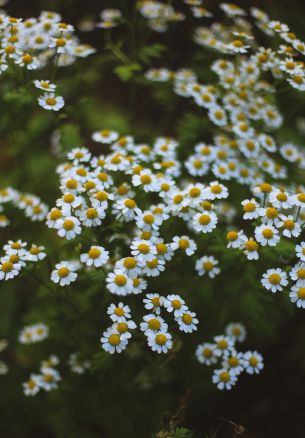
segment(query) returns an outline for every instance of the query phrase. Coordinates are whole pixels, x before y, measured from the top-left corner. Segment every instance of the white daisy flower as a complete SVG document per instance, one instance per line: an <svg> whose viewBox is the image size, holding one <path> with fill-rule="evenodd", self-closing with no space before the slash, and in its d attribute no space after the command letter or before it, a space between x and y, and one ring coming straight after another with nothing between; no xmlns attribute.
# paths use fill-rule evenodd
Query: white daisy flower
<svg viewBox="0 0 305 438"><path fill-rule="evenodd" d="M163 307L165 300L163 296L162 298L159 294L153 293L149 294L147 294L145 299L143 300L145 309L150 310L159 315L161 310L161 307Z"/></svg>
<svg viewBox="0 0 305 438"><path fill-rule="evenodd" d="M26 396L35 396L40 390L40 375L32 374L31 374L29 379L28 381L23 383L22 385L23 387L23 391Z"/></svg>
<svg viewBox="0 0 305 438"><path fill-rule="evenodd" d="M103 130L94 132L92 135L92 139L97 142L104 144L108 144L112 143L118 139L119 138L119 134L116 132L106 129Z"/></svg>
<svg viewBox="0 0 305 438"><path fill-rule="evenodd" d="M223 368L228 369L236 376L237 376L243 372L244 368L244 357L243 353L233 350L228 353L225 354L223 358L222 365Z"/></svg>
<svg viewBox="0 0 305 438"><path fill-rule="evenodd" d="M289 273L292 280L297 282L297 286L305 286L305 264L303 263L298 263L291 269Z"/></svg>
<svg viewBox="0 0 305 438"><path fill-rule="evenodd" d="M47 91L52 92L56 89L56 85L50 82L50 80L33 80L35 87L44 91Z"/></svg>
<svg viewBox="0 0 305 438"><path fill-rule="evenodd" d="M198 232L207 233L212 232L212 230L217 227L216 226L218 221L218 219L215 213L210 211L204 211L201 213L196 213L193 218L191 223L194 230Z"/></svg>
<svg viewBox="0 0 305 438"><path fill-rule="evenodd" d="M179 295L175 294L169 294L164 300L163 306L164 306L169 313L174 312L174 316L177 317L181 316L184 313L189 310L185 304L185 302Z"/></svg>
<svg viewBox="0 0 305 438"><path fill-rule="evenodd" d="M225 331L226 335L231 337L237 342L243 342L246 338L246 330L244 326L242 324L238 323L231 323L226 326Z"/></svg>
<svg viewBox="0 0 305 438"><path fill-rule="evenodd" d="M245 371L249 374L258 374L263 368L264 367L262 355L255 351L247 351L244 355L244 363Z"/></svg>
<svg viewBox="0 0 305 438"><path fill-rule="evenodd" d="M144 263L155 258L156 254L157 253L156 248L153 243L147 240L135 239L132 243L130 247L132 255L137 257L137 258L140 262Z"/></svg>
<svg viewBox="0 0 305 438"><path fill-rule="evenodd" d="M196 261L195 268L197 271L199 276L202 276L207 273L210 278L213 278L220 273L220 269L217 266L219 262L212 256L204 256L202 257Z"/></svg>
<svg viewBox="0 0 305 438"><path fill-rule="evenodd" d="M38 98L38 102L40 106L47 110L59 111L60 109L64 107L65 102L62 96L57 96L53 93L46 93Z"/></svg>
<svg viewBox="0 0 305 438"><path fill-rule="evenodd" d="M221 368L223 369L218 369L214 370L212 378L213 383L217 384L217 388L221 390L225 389L229 390L235 385L237 381L237 377L236 376L231 369Z"/></svg>
<svg viewBox="0 0 305 438"><path fill-rule="evenodd" d="M76 281L78 275L76 272L76 267L75 263L68 261L63 261L55 265L55 269L51 272L51 280L55 283L59 283L60 286L64 286L68 285L73 282Z"/></svg>
<svg viewBox="0 0 305 438"><path fill-rule="evenodd" d="M215 346L215 354L219 356L221 356L229 352L233 349L235 341L232 337L228 336L220 335L215 337L214 336Z"/></svg>
<svg viewBox="0 0 305 438"><path fill-rule="evenodd" d="M102 338L101 336L101 341L102 347L105 351L111 354L117 353L121 353L124 349L125 350L128 344L128 340L124 335L120 335L113 327L110 327L104 332Z"/></svg>
<svg viewBox="0 0 305 438"><path fill-rule="evenodd" d="M208 366L217 363L219 356L215 354L215 344L208 343L204 343L197 346L195 354L199 362Z"/></svg>
<svg viewBox="0 0 305 438"><path fill-rule="evenodd" d="M260 225L255 228L255 237L257 241L258 242L263 246L269 245L270 246L276 246L279 241L280 241L280 237L278 233L278 230L270 223L272 222L268 222L267 224Z"/></svg>
<svg viewBox="0 0 305 438"><path fill-rule="evenodd" d="M39 380L39 386L43 389L47 391L50 391L57 388L58 387L58 383L61 379L60 375L58 371L52 368L47 368L43 367L41 370L41 374Z"/></svg>
<svg viewBox="0 0 305 438"><path fill-rule="evenodd" d="M80 222L76 217L72 216L69 216L62 219L59 219L56 226L58 235L61 237L65 237L68 240L74 239L77 235L81 233L81 229Z"/></svg>
<svg viewBox="0 0 305 438"><path fill-rule="evenodd" d="M109 273L106 278L107 288L110 292L116 295L124 295L131 294L133 291L133 284L132 280L125 275L121 270L115 270L114 273Z"/></svg>
<svg viewBox="0 0 305 438"><path fill-rule="evenodd" d="M148 336L160 331L163 332L167 332L168 326L164 319L158 315L154 314L148 314L143 317L143 322L141 322L140 327L141 331L143 331L146 336Z"/></svg>
<svg viewBox="0 0 305 438"><path fill-rule="evenodd" d="M183 249L188 257L194 254L197 248L197 246L193 239L191 239L187 236L174 236L173 241L171 245L172 250Z"/></svg>
<svg viewBox="0 0 305 438"><path fill-rule="evenodd" d="M244 230L237 231L233 230L229 230L231 231L228 231L226 236L228 241L227 248L231 248L229 247L236 248L241 248L244 244L247 239L243 231Z"/></svg>
<svg viewBox="0 0 305 438"><path fill-rule="evenodd" d="M171 349L173 344L172 341L172 335L167 332L163 332L161 331L156 333L148 335L148 345L151 347L152 351L156 351L158 354L162 353L166 353Z"/></svg>
<svg viewBox="0 0 305 438"><path fill-rule="evenodd" d="M303 262L305 262L305 242L301 242L298 246L297 244L295 248L296 252L296 256Z"/></svg>
<svg viewBox="0 0 305 438"><path fill-rule="evenodd" d="M125 320L131 318L130 307L127 305L125 305L121 302L120 301L118 305L116 305L112 303L108 306L107 313L110 317L113 322L120 322L121 320Z"/></svg>
<svg viewBox="0 0 305 438"><path fill-rule="evenodd" d="M108 262L109 258L109 252L105 250L106 249L100 246L91 246L87 253L81 254L80 259L80 261L88 266L90 266L99 267L104 265Z"/></svg>
<svg viewBox="0 0 305 438"><path fill-rule="evenodd" d="M270 269L265 272L262 277L261 282L265 289L269 290L274 293L283 290L283 287L287 286L288 282L287 278L287 274L282 270L279 268L275 268L277 269Z"/></svg>
<svg viewBox="0 0 305 438"><path fill-rule="evenodd" d="M174 318L178 323L179 327L179 331L180 330L186 333L192 333L192 332L197 330L197 325L199 321L196 316L195 312L185 311L178 316Z"/></svg>
<svg viewBox="0 0 305 438"><path fill-rule="evenodd" d="M305 308L305 285L303 286L293 285L289 294L290 300L293 304L294 302L298 308Z"/></svg>

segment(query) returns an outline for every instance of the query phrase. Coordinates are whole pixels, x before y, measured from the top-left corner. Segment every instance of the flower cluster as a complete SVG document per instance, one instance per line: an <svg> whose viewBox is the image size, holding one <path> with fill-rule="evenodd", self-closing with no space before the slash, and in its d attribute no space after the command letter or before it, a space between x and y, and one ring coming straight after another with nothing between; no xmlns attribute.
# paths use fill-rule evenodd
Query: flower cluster
<svg viewBox="0 0 305 438"><path fill-rule="evenodd" d="M41 201L41 199L35 195L20 192L10 187L0 189L0 228L6 227L11 224L11 220L8 216L6 210L10 204L14 207L24 212L25 216L34 222L39 221L43 221L46 217L49 209L47 205Z"/></svg>
<svg viewBox="0 0 305 438"><path fill-rule="evenodd" d="M290 264L293 260L297 260L293 266L286 265L291 279L295 283L291 288L289 296L292 302L296 303L297 307L305 307L305 242L297 239L301 238L305 223L305 188L299 188L293 192L292 190L282 188L266 183L264 183L253 188L253 198L242 200L243 215L243 219L251 222L254 228L253 235L248 238L243 230L229 230L227 234L228 246L243 251L249 260L258 260L259 254L269 247L281 247L280 243L284 241L298 241L290 247L286 263ZM261 282L264 288L274 293L283 290L288 284L288 279L287 272L280 268L268 269L263 275Z"/></svg>
<svg viewBox="0 0 305 438"><path fill-rule="evenodd" d="M74 27L62 21L62 17L58 13L46 11L41 12L38 18L31 17L24 20L7 15L3 10L0 14L0 74L6 71L19 78L22 76L22 81L26 82L27 78L27 72L31 72L44 69L50 61L53 65L54 73L56 68L71 65L78 58L84 58L95 52L93 48L86 44L80 44L77 38L74 34ZM46 109L58 111L64 106L64 99L60 96L56 96L55 91L56 85L49 80L33 80L35 88L46 92L38 98L39 105Z"/></svg>
<svg viewBox="0 0 305 438"><path fill-rule="evenodd" d="M61 376L59 372L55 367L59 364L59 360L57 356L51 355L48 359L41 362L39 374L31 374L29 379L23 383L23 391L26 396L34 396L41 390L47 391L51 391L58 388L58 383L61 379Z"/></svg>
<svg viewBox="0 0 305 438"><path fill-rule="evenodd" d="M305 74L304 63L299 57L305 54L305 44L290 32L287 25L272 21L260 11L254 8L251 11L259 27L268 30L268 34L275 36L283 43L273 50L257 46L251 26L242 16L246 15L245 11L234 5L222 3L222 9L234 21L228 27L216 23L209 28L201 27L196 30L195 41L207 48L223 53L229 57L215 59L210 68L217 76L217 82L201 84L195 72L189 69L181 69L174 72L165 68L151 69L146 72L146 78L151 81L162 82L173 80L175 93L183 97L191 98L196 105L205 109L209 121L217 128L218 134L214 135L213 144L198 143L185 164L191 175L205 176L210 172L219 179L228 180L235 180L239 183L251 186L263 182L266 178L283 179L287 177L287 170L292 163L301 169L305 169L305 154L301 147L291 142L281 142L275 138L276 130L282 126L283 118L274 99L271 103L270 97L278 91L275 86L269 82L270 76L280 84L286 81L293 87L305 91Z"/></svg>
<svg viewBox="0 0 305 438"><path fill-rule="evenodd" d="M87 359L83 359L78 351L74 353L70 354L69 358L68 363L69 366L71 371L76 374L84 374L91 366L91 362Z"/></svg>
<svg viewBox="0 0 305 438"><path fill-rule="evenodd" d="M157 32L162 33L166 31L168 27L168 22L175 22L180 21L186 19L183 13L176 11L172 5L153 0L144 0L137 3L137 7L140 13L147 21L149 27L153 30Z"/></svg>
<svg viewBox="0 0 305 438"><path fill-rule="evenodd" d="M27 262L37 262L44 259L46 257L45 248L42 246L38 246L33 244L28 250L27 243L20 240L20 239L16 241L9 240L3 247L4 255L0 257L0 280L9 280L19 275L22 270L26 265Z"/></svg>
<svg viewBox="0 0 305 438"><path fill-rule="evenodd" d="M197 346L196 353L197 361L208 366L219 364L221 367L214 370L212 380L217 386L217 388L221 390L225 389L229 390L237 383L238 377L243 371L251 375L258 374L263 368L263 358L258 352L254 351L240 352L236 350L236 344L244 341L246 337L246 331L243 325L239 323L230 323L225 330L225 334L214 337L214 343L204 343Z"/></svg>
<svg viewBox="0 0 305 438"><path fill-rule="evenodd" d="M22 329L19 335L19 342L22 344L31 344L43 341L45 339L48 337L49 329L45 324L41 323L37 323L37 324L26 326Z"/></svg>

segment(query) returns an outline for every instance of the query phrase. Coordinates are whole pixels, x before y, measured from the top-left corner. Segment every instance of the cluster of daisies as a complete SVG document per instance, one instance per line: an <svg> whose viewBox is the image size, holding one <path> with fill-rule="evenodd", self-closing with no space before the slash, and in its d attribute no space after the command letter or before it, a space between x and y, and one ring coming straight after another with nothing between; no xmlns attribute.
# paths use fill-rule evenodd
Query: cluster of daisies
<svg viewBox="0 0 305 438"><path fill-rule="evenodd" d="M27 243L20 240L20 239L15 241L9 240L3 247L4 254L0 258L0 280L10 280L19 275L25 267L27 263L36 262L43 260L46 256L45 249L43 246L39 246L32 244L30 248L27 248Z"/></svg>
<svg viewBox="0 0 305 438"><path fill-rule="evenodd" d="M168 313L172 313L175 321L178 325L179 330L186 333L191 333L197 329L198 320L195 313L190 311L181 296L174 294L163 297L156 293L151 293L146 295L144 302L144 307L151 312L146 314L140 324L140 329L146 337L148 346L154 351L158 353L166 353L172 349L173 343L172 336L168 330L168 324L161 315L161 309L164 308ZM132 336L130 331L137 327L136 323L131 319L131 311L129 306L121 302L116 305L113 303L107 308L107 313L110 317L112 324L103 334L101 341L103 349L111 354L120 353L127 347L129 340Z"/></svg>
<svg viewBox="0 0 305 438"><path fill-rule="evenodd" d="M8 373L8 367L4 361L0 360L0 375L4 375ZM0 339L0 353L4 351L8 346L8 342L4 339Z"/></svg>
<svg viewBox="0 0 305 438"><path fill-rule="evenodd" d="M27 345L43 341L44 340L48 337L49 332L49 328L43 323L36 323L38 324L29 325L22 328L19 335L19 341L21 344L25 344Z"/></svg>
<svg viewBox="0 0 305 438"><path fill-rule="evenodd" d="M171 240L166 242L162 236L162 225L173 219L184 221L190 232L195 236L210 233L216 228L218 221L217 206L213 203L221 201L228 197L228 190L224 185L214 181L208 184L183 182L178 185L177 178L181 175L180 164L176 155L177 142L169 138L158 138L152 147L146 144L136 144L131 136L121 137L114 131L103 130L94 133L92 137L94 141L109 145L110 154L95 157L85 148L75 148L68 153L69 162L59 166L61 196L56 200L56 206L47 214L47 226L55 229L60 237L70 240L80 237L84 229L91 228L103 229L128 223L133 236L129 242L129 250L124 257L115 259L104 245L100 245L100 238L95 238L91 245L82 245L79 260L63 261L59 262L51 274L51 280L61 286L65 286L76 280L78 275L77 271L82 267L90 270L102 267L108 271L106 279L107 288L112 294L121 295L137 294L146 289L147 283L145 277L157 277L165 270L165 266L173 257L176 250L190 256L196 253L197 247L196 240L188 235L174 235ZM195 264L200 276L215 262L203 256ZM155 203L150 202L154 197Z"/></svg>
<svg viewBox="0 0 305 438"><path fill-rule="evenodd" d="M24 75L24 80L27 81L26 71L34 72L45 68L50 61L53 65L53 69L70 65L78 58L85 58L96 51L89 45L80 43L74 33L74 27L70 24L63 22L60 14L54 12L44 11L36 18L28 18L24 20L7 15L4 11L0 11L0 74L7 72L13 75L18 73L15 69L21 69L20 74ZM38 104L48 110L52 110L57 111L64 106L64 101L63 97L56 95L56 85L49 80L34 80L33 84L36 89L45 93L38 97Z"/></svg>
<svg viewBox="0 0 305 438"><path fill-rule="evenodd" d="M280 43L276 50L258 46L255 40L251 24L243 18L246 12L231 4L221 4L222 8L229 17L231 24L227 26L218 23L197 29L195 37L196 42L208 48L226 55L213 61L210 68L217 77L213 83L201 84L195 72L186 68L175 71L171 71L166 68L149 69L146 73L146 77L149 81L160 82L173 81L175 93L182 97L191 98L196 105L204 109L209 120L219 132L215 135L213 144L199 143L186 162L186 166L191 175L203 176L211 172L219 179L227 180L236 179L239 183L251 186L262 182L268 178L283 179L287 177L287 170L293 165L301 169L305 169L305 154L303 148L291 142L280 142L276 137L276 130L282 126L283 118L272 96L277 92L276 84L288 82L292 87L302 91L305 90L305 74L304 63L301 57L305 54L305 44L290 32L287 25L274 21L270 21L266 14L254 8L250 12L259 26L271 36L275 36Z"/></svg>
<svg viewBox="0 0 305 438"><path fill-rule="evenodd" d="M117 9L107 8L100 12L100 17L101 21L97 23L97 27L104 29L109 29L115 27L121 23L122 19L122 13L121 11Z"/></svg>
<svg viewBox="0 0 305 438"><path fill-rule="evenodd" d="M42 390L47 391L51 391L57 389L59 383L62 379L61 375L57 368L60 362L58 356L52 354L48 359L41 362L39 372L40 373L36 374L32 373L27 381L22 384L23 390L24 395L29 396L34 396ZM79 375L83 374L90 369L91 365L90 361L81 357L80 352L70 353L67 363L71 371L72 372Z"/></svg>
<svg viewBox="0 0 305 438"><path fill-rule="evenodd" d="M158 1L152 0L141 0L137 2L137 7L140 13L147 21L148 26L153 30L157 32L161 33L166 31L168 27L168 23L180 21L185 19L185 15L182 13L175 10L173 6L169 3L163 3Z"/></svg>
<svg viewBox="0 0 305 438"><path fill-rule="evenodd" d="M10 205L24 212L25 216L34 222L38 221L42 221L46 218L49 208L46 204L42 202L40 198L35 195L20 192L10 187L0 189L0 228L6 227L10 225L11 221L7 214L6 210L8 210Z"/></svg>
<svg viewBox="0 0 305 438"><path fill-rule="evenodd" d="M197 346L196 353L197 360L201 363L209 366L217 364L218 368L214 370L212 378L213 383L216 384L218 389L223 390L230 390L237 382L239 375L243 372L253 375L259 373L263 368L263 356L256 351L251 351L241 352L236 350L236 344L244 341L246 337L246 331L243 325L239 323L230 323L225 329L225 334L214 337L213 343L204 343Z"/></svg>
<svg viewBox="0 0 305 438"><path fill-rule="evenodd" d="M289 296L292 302L296 303L297 307L301 307L305 308L305 242L302 237L304 231L305 221L305 187L297 187L294 191L266 183L253 187L253 197L242 201L243 217L244 221L251 221L250 223L254 228L252 236L247 237L243 230L230 229L227 234L228 247L235 248L243 251L249 260L258 260L260 251L267 247L275 247L280 243L281 239L296 241L295 245L295 249L286 263L295 263L292 267L287 266L291 280L296 283L291 288ZM279 267L274 269L268 269L263 275L261 282L264 288L274 293L283 290L288 284L288 279L287 272Z"/></svg>
<svg viewBox="0 0 305 438"><path fill-rule="evenodd" d="M61 376L59 372L56 368L59 363L59 358L55 355L51 355L48 359L41 362L39 372L38 374L31 374L28 380L22 384L23 388L23 391L26 396L35 396L38 392L42 390L47 391L51 391L58 388L58 383L61 379Z"/></svg>

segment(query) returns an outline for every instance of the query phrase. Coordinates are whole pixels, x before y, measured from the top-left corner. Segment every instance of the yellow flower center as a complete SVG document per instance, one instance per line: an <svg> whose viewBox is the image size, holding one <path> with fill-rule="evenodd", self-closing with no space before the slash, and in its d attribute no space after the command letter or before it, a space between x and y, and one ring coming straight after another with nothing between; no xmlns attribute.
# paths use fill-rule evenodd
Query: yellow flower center
<svg viewBox="0 0 305 438"><path fill-rule="evenodd" d="M117 324L117 329L119 333L126 333L128 331L128 327L127 323L123 322Z"/></svg>
<svg viewBox="0 0 305 438"><path fill-rule="evenodd" d="M211 219L209 215L206 215L204 214L200 216L199 219L199 223L202 225L206 225L210 223L211 221Z"/></svg>
<svg viewBox="0 0 305 438"><path fill-rule="evenodd" d="M115 315L120 317L124 315L125 313L123 308L122 308L119 307L115 309L114 312Z"/></svg>
<svg viewBox="0 0 305 438"><path fill-rule="evenodd" d="M63 267L58 270L58 275L60 278L64 278L68 276L70 272L70 271L67 267Z"/></svg>
<svg viewBox="0 0 305 438"><path fill-rule="evenodd" d="M126 277L123 275L116 275L114 280L116 285L118 286L122 286L126 285L127 281Z"/></svg>
<svg viewBox="0 0 305 438"><path fill-rule="evenodd" d="M89 208L88 210L87 208L86 215L88 219L95 219L98 215L97 210L94 208Z"/></svg>
<svg viewBox="0 0 305 438"><path fill-rule="evenodd" d="M274 273L269 276L269 281L272 285L276 285L280 283L281 278L279 274L275 273Z"/></svg>
<svg viewBox="0 0 305 438"><path fill-rule="evenodd" d="M226 383L230 381L230 376L229 372L225 371L224 371L220 373L219 377L220 381Z"/></svg>
<svg viewBox="0 0 305 438"><path fill-rule="evenodd" d="M185 249L189 248L190 245L188 240L186 239L180 239L179 242L179 246L181 249Z"/></svg>
<svg viewBox="0 0 305 438"><path fill-rule="evenodd" d="M268 228L265 228L262 232L263 237L267 239L271 239L272 238L274 234L272 230Z"/></svg>
<svg viewBox="0 0 305 438"><path fill-rule="evenodd" d="M238 237L238 233L235 231L229 231L227 234L227 240L230 241L235 241Z"/></svg>
<svg viewBox="0 0 305 438"><path fill-rule="evenodd" d="M109 344L113 346L117 346L120 342L120 335L116 334L111 334L108 339Z"/></svg>
<svg viewBox="0 0 305 438"><path fill-rule="evenodd" d="M256 208L256 205L254 203L248 202L250 203L246 203L243 207L243 210L246 212L254 212Z"/></svg>
<svg viewBox="0 0 305 438"><path fill-rule="evenodd" d="M91 248L90 249L88 253L89 257L92 259L97 259L101 254L101 250L98 248L93 248L95 247Z"/></svg>
<svg viewBox="0 0 305 438"><path fill-rule="evenodd" d="M63 228L67 231L69 231L75 228L73 227L75 226L73 221L71 220L65 220L63 224Z"/></svg>
<svg viewBox="0 0 305 438"><path fill-rule="evenodd" d="M148 328L152 330L159 330L161 326L161 324L159 320L155 318L154 318L150 320L149 320L148 324Z"/></svg>
<svg viewBox="0 0 305 438"><path fill-rule="evenodd" d="M155 340L157 344L162 346L166 344L167 339L166 335L162 334L158 334L157 336L156 334Z"/></svg>
<svg viewBox="0 0 305 438"><path fill-rule="evenodd" d="M13 263L11 262L4 262L1 267L1 270L5 273L11 272L13 269Z"/></svg>
<svg viewBox="0 0 305 438"><path fill-rule="evenodd" d="M46 104L50 106L55 106L56 104L56 99L54 98L47 98L46 100Z"/></svg>
<svg viewBox="0 0 305 438"><path fill-rule="evenodd" d="M147 185L151 183L151 177L148 175L142 175L140 178L140 180L143 185Z"/></svg>
<svg viewBox="0 0 305 438"><path fill-rule="evenodd" d="M150 248L149 245L145 244L141 243L143 244L139 244L138 247L139 252L143 254L148 254L150 252Z"/></svg>
<svg viewBox="0 0 305 438"><path fill-rule="evenodd" d="M183 322L187 325L191 325L193 320L192 316L190 314L186 313L184 314L183 314L182 318Z"/></svg>
<svg viewBox="0 0 305 438"><path fill-rule="evenodd" d="M137 260L136 262L135 258L131 257L126 257L123 263L123 264L126 269L132 269L136 267L137 265Z"/></svg>

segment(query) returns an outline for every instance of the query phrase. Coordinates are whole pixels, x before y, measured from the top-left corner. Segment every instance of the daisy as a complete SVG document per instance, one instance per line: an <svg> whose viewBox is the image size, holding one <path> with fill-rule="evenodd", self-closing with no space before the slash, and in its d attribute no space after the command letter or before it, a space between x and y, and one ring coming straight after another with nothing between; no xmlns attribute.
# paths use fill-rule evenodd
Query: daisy
<svg viewBox="0 0 305 438"><path fill-rule="evenodd" d="M217 362L219 358L215 353L215 344L208 343L204 343L197 346L195 354L199 362L208 366L217 363Z"/></svg>
<svg viewBox="0 0 305 438"><path fill-rule="evenodd" d="M103 217L104 219L106 215L104 208L100 207L90 207L82 212L79 217L79 219L85 227L95 227L101 225Z"/></svg>
<svg viewBox="0 0 305 438"><path fill-rule="evenodd" d="M303 286L293 285L289 294L290 300L292 303L296 303L297 307L300 308L305 308L305 284L303 288Z"/></svg>
<svg viewBox="0 0 305 438"><path fill-rule="evenodd" d="M297 244L295 248L296 252L296 256L303 262L305 262L305 242L301 242L298 246Z"/></svg>
<svg viewBox="0 0 305 438"><path fill-rule="evenodd" d="M35 87L44 91L47 91L52 92L56 89L56 85L50 82L50 80L33 80Z"/></svg>
<svg viewBox="0 0 305 438"><path fill-rule="evenodd" d="M41 260L42 260L46 257L45 248L44 246L38 246L33 244L29 250L26 256L26 260L35 262Z"/></svg>
<svg viewBox="0 0 305 438"><path fill-rule="evenodd" d="M119 199L113 206L113 213L119 215L117 216L123 215L124 220L128 222L132 220L141 213L141 211L137 206L137 204L135 200L131 198L127 198L123 199Z"/></svg>
<svg viewBox="0 0 305 438"><path fill-rule="evenodd" d="M212 230L217 227L216 226L218 219L215 213L214 212L206 211L201 212L203 213L199 213L195 214L192 220L192 225L195 231L198 232L207 233L212 232Z"/></svg>
<svg viewBox="0 0 305 438"><path fill-rule="evenodd" d="M255 199L253 197L251 200L247 199L243 201L242 202L243 210L244 212L243 219L248 220L256 219L260 214L260 210L259 205Z"/></svg>
<svg viewBox="0 0 305 438"><path fill-rule="evenodd" d="M210 278L213 278L220 273L220 269L217 267L218 261L212 256L204 256L202 257L196 261L195 269L197 270L199 276L202 276L207 273Z"/></svg>
<svg viewBox="0 0 305 438"><path fill-rule="evenodd" d="M120 301L118 305L113 304L113 303L108 306L107 313L110 317L113 322L120 322L121 320L125 320L131 318L130 309L129 305L125 305L121 302Z"/></svg>
<svg viewBox="0 0 305 438"><path fill-rule="evenodd" d="M81 233L80 221L75 217L73 216L69 216L62 219L59 219L56 224L57 232L60 237L64 237L68 240L74 239L77 235Z"/></svg>
<svg viewBox="0 0 305 438"><path fill-rule="evenodd" d="M187 305L186 307L185 302L179 295L175 294L169 294L164 301L164 306L169 313L174 312L174 316L177 317L181 316L184 313L188 310Z"/></svg>
<svg viewBox="0 0 305 438"><path fill-rule="evenodd" d="M226 354L225 353L222 363L222 367L226 369L228 369L236 376L237 376L243 372L244 368L244 362L243 353L238 353L237 351L233 350Z"/></svg>
<svg viewBox="0 0 305 438"><path fill-rule="evenodd" d="M226 326L225 331L226 335L231 337L237 342L242 342L245 340L246 336L246 330L244 326L242 324L238 323L231 323Z"/></svg>
<svg viewBox="0 0 305 438"><path fill-rule="evenodd" d="M225 389L229 390L235 385L237 381L237 377L236 376L231 369L221 368L223 369L218 369L214 370L212 380L217 386L217 388L221 390Z"/></svg>
<svg viewBox="0 0 305 438"><path fill-rule="evenodd" d="M214 337L215 345L215 353L217 356L221 356L229 352L233 349L234 345L234 340L232 337L221 335Z"/></svg>
<svg viewBox="0 0 305 438"><path fill-rule="evenodd" d="M124 336L125 339L130 339L132 336L129 330L134 329L137 327L135 323L135 322L130 319L129 320L123 319L122 319L119 321L114 323L111 328L115 330L120 336Z"/></svg>
<svg viewBox="0 0 305 438"><path fill-rule="evenodd" d="M247 238L243 245L244 251L243 251L245 255L246 255L248 260L258 260L259 256L258 252L257 250L259 246L257 242L252 238L251 237L248 241Z"/></svg>
<svg viewBox="0 0 305 438"><path fill-rule="evenodd" d="M287 274L279 268L275 268L277 269L270 269L266 271L263 275L261 282L265 289L270 290L274 293L283 290L283 287L287 286L288 282L287 278Z"/></svg>
<svg viewBox="0 0 305 438"><path fill-rule="evenodd" d="M302 230L300 225L296 222L295 221L293 216L291 215L279 215L280 221L277 225L278 228L282 228L283 230L283 235L289 238L293 237L297 237L301 234Z"/></svg>
<svg viewBox="0 0 305 438"><path fill-rule="evenodd" d="M162 259L154 258L150 260L147 260L143 269L143 272L146 276L153 277L159 276L161 272L165 270L165 261Z"/></svg>
<svg viewBox="0 0 305 438"><path fill-rule="evenodd" d="M91 246L87 253L81 254L80 259L80 261L88 266L90 266L99 267L104 265L108 262L109 258L109 252L105 250L106 249L100 246Z"/></svg>
<svg viewBox="0 0 305 438"><path fill-rule="evenodd" d="M216 181L212 182L211 182L207 188L206 186L205 193L208 199L212 200L217 199L223 199L228 197L228 190L224 185L219 183Z"/></svg>
<svg viewBox="0 0 305 438"><path fill-rule="evenodd" d="M152 335L159 331L163 332L167 332L168 326L164 319L158 315L152 314L148 314L143 317L143 322L141 322L140 327L141 331L143 331L146 336Z"/></svg>
<svg viewBox="0 0 305 438"><path fill-rule="evenodd" d="M280 240L280 235L279 237L278 231L270 222L267 223L259 226L255 228L255 237L257 241L258 242L263 246L269 245L270 246L276 246L277 244Z"/></svg>
<svg viewBox="0 0 305 438"><path fill-rule="evenodd" d="M288 209L292 207L292 203L293 204L289 195L283 191L278 189L273 189L269 196L269 200L273 207L278 208Z"/></svg>
<svg viewBox="0 0 305 438"><path fill-rule="evenodd" d="M139 294L143 292L143 291L147 289L147 282L145 279L138 277L134 277L131 279L133 283L133 294Z"/></svg>
<svg viewBox="0 0 305 438"><path fill-rule="evenodd" d="M231 248L229 247L236 248L241 248L242 244L243 245L247 238L246 237L242 230L238 231L232 230L228 232L226 236L228 241L227 248Z"/></svg>
<svg viewBox="0 0 305 438"><path fill-rule="evenodd" d="M57 96L56 97L54 93L46 93L37 99L40 106L47 110L59 111L60 109L64 107L65 102L62 96Z"/></svg>
<svg viewBox="0 0 305 438"><path fill-rule="evenodd" d="M137 258L140 262L145 263L155 258L157 252L155 247L152 242L151 242L147 240L135 239L132 243L130 247L132 255L137 257Z"/></svg>
<svg viewBox="0 0 305 438"><path fill-rule="evenodd" d="M116 132L109 130L105 129L103 130L94 132L92 135L92 139L96 142L98 142L104 144L108 144L112 143L118 139L119 138L119 134Z"/></svg>
<svg viewBox="0 0 305 438"><path fill-rule="evenodd" d="M162 298L159 294L153 293L149 294L147 294L145 299L143 300L145 309L150 310L159 315L161 311L161 307L163 307L165 300L163 296Z"/></svg>
<svg viewBox="0 0 305 438"><path fill-rule="evenodd" d="M263 361L263 357L257 352L247 351L244 355L244 363L245 371L249 374L257 374L262 370L264 366Z"/></svg>
<svg viewBox="0 0 305 438"><path fill-rule="evenodd" d="M298 263L291 269L289 273L292 280L297 282L297 286L305 286L305 264L299 263Z"/></svg>
<svg viewBox="0 0 305 438"><path fill-rule="evenodd" d="M156 351L158 354L162 353L166 353L171 349L173 344L172 339L172 335L167 332L159 331L159 332L152 334L151 333L148 337L148 345L151 347L152 351Z"/></svg>
<svg viewBox="0 0 305 438"><path fill-rule="evenodd" d="M115 270L115 272L113 273L109 273L106 278L107 287L110 292L116 295L126 295L132 293L133 285L133 284L132 280L125 275L121 270Z"/></svg>
<svg viewBox="0 0 305 438"><path fill-rule="evenodd" d="M177 317L175 319L178 323L179 327L179 331L180 330L186 333L192 333L192 332L197 330L197 325L199 321L196 317L196 313L194 312L186 311L182 313Z"/></svg>
<svg viewBox="0 0 305 438"><path fill-rule="evenodd" d="M128 344L128 340L125 336L120 334L113 327L109 327L103 334L103 335L100 340L101 340L102 348L107 352L111 354L114 354L115 352L120 353L124 350L125 350Z"/></svg>
<svg viewBox="0 0 305 438"><path fill-rule="evenodd" d="M58 383L61 379L60 375L58 371L52 368L47 368L43 367L41 370L41 375L39 381L39 386L43 389L47 391L49 391L57 388L58 387Z"/></svg>
<svg viewBox="0 0 305 438"><path fill-rule="evenodd" d="M51 272L51 280L55 283L59 283L60 286L64 286L68 285L73 282L76 281L78 274L74 271L76 271L76 268L75 263L67 261L63 261L55 265L55 269Z"/></svg>
<svg viewBox="0 0 305 438"><path fill-rule="evenodd" d="M40 390L40 376L35 374L31 374L29 379L28 381L23 383L22 385L23 387L23 391L26 396L35 396Z"/></svg>
<svg viewBox="0 0 305 438"><path fill-rule="evenodd" d="M187 236L175 236L171 245L172 250L183 249L188 257L194 254L197 248L197 246L193 239L191 239Z"/></svg>
<svg viewBox="0 0 305 438"><path fill-rule="evenodd" d="M19 274L20 272L21 266L19 267L7 258L3 257L0 262L0 280L8 280L13 278Z"/></svg>

